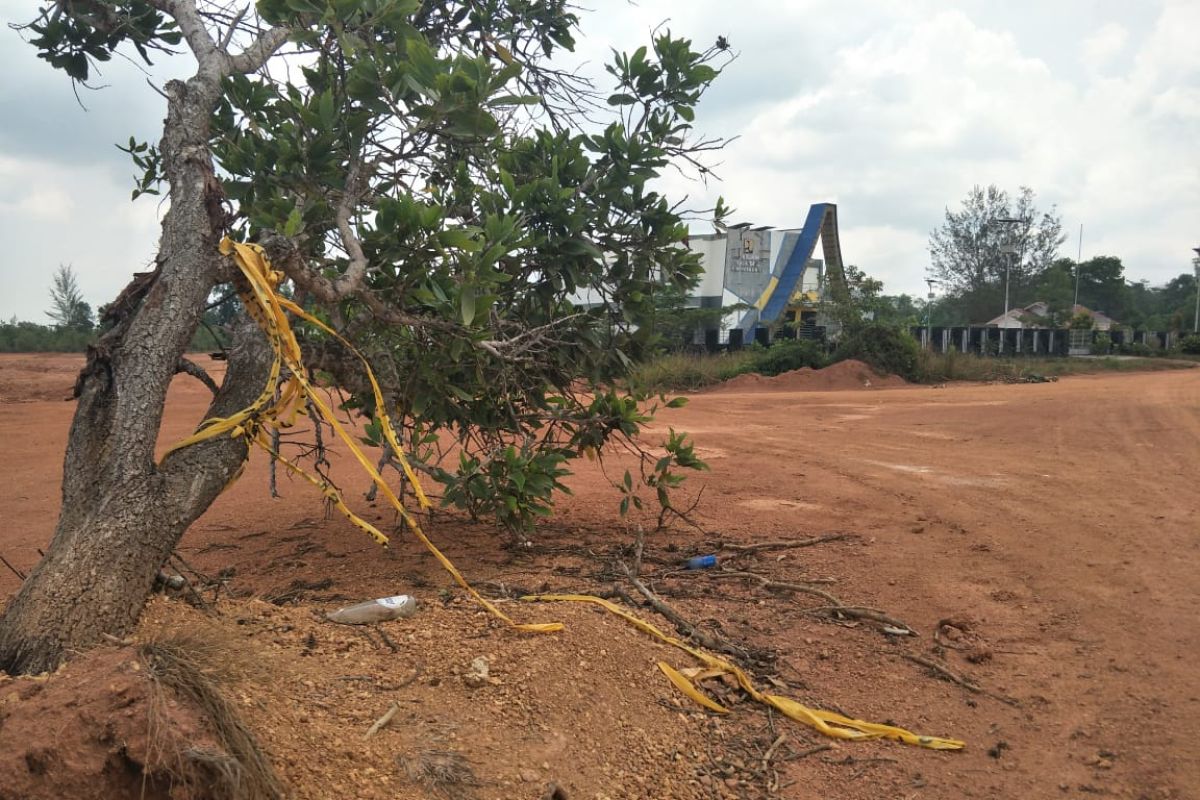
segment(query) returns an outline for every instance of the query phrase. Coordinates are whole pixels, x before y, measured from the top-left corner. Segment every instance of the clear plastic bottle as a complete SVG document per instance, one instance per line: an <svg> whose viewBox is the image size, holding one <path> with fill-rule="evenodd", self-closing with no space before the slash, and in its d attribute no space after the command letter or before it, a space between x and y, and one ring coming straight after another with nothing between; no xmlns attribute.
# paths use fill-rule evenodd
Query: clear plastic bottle
<svg viewBox="0 0 1200 800"><path fill-rule="evenodd" d="M326 615L330 621L345 624L368 624L414 616L417 610L417 599L408 595L398 595L373 600L342 608Z"/></svg>

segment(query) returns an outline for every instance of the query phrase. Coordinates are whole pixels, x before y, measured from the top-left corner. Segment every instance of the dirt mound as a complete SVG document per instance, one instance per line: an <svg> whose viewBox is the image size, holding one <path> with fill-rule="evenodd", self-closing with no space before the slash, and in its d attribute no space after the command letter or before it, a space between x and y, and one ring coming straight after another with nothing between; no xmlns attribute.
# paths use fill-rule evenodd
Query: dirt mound
<svg viewBox="0 0 1200 800"><path fill-rule="evenodd" d="M564 621L566 632L534 637L497 627L468 599L426 603L415 617L365 628L328 623L313 605L279 607L257 599L222 602L214 626L230 646L253 650L263 678L221 687L273 758L289 798L469 797L484 800L554 797L554 785L570 798L705 798L699 767L712 743L707 713L679 696L656 668L656 661L676 655L600 610L569 604L530 605L512 609L524 619ZM47 678L0 679L0 800L65 798L188 798L187 788L171 787L147 729L153 688L134 648L101 647ZM202 615L179 601L153 601L135 638L141 640L207 623ZM196 750L220 749L188 702L168 702L176 737L194 739ZM368 739L367 730L393 706L397 709L388 723ZM480 658L487 662L486 677L471 677ZM150 776L143 796L142 775Z"/></svg>
<svg viewBox="0 0 1200 800"><path fill-rule="evenodd" d="M181 785L171 792L171 774L179 772L174 757L162 743L173 736L195 748L216 752L215 741L194 709L173 699L163 704L156 695L143 662L131 646L93 650L54 674L13 679L0 672L0 800L144 798L152 800L207 796L205 789L191 794ZM151 735L150 717L167 720L172 732L161 737Z"/></svg>
<svg viewBox="0 0 1200 800"><path fill-rule="evenodd" d="M863 362L851 359L839 362L818 371L807 367L770 377L752 373L738 376L719 385L714 391L719 392L773 391L837 391L867 389L892 388L908 385L902 377L892 375L881 376Z"/></svg>

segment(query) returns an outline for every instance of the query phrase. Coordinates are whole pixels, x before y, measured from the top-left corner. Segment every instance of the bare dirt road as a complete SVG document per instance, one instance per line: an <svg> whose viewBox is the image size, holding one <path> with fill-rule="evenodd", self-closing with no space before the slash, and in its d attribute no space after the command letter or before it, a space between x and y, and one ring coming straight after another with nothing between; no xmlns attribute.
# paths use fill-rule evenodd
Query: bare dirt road
<svg viewBox="0 0 1200 800"><path fill-rule="evenodd" d="M712 469L689 484L705 490L696 517L705 533L683 527L650 536L646 572L655 587L692 620L715 620L729 640L778 651L773 663L754 672L806 703L969 742L964 753L939 753L887 743L850 744L781 764L780 797L1028 798L1105 796L1151 800L1200 797L1200 369L1179 372L1073 377L1054 384L802 392L727 390L694 396L685 409L666 412L660 424L691 432ZM449 647L482 647L538 685L519 703L545 703L537 747L468 709L466 690L414 683L415 701L470 722L455 741L473 758L482 797L539 797L540 788L522 766L555 774L573 798L760 797L756 782L714 769L697 736L722 745L789 734L785 752L798 753L825 740L744 702L720 723L682 706L651 661L670 653L588 610L536 608L538 618L565 617L589 637L577 651L554 644L554 669L539 660L540 644L492 628L457 601L431 615ZM203 571L236 568L231 588L266 596L301 581L330 580L326 594L297 592L300 602L322 606L410 589L430 599L451 583L416 543L399 542L384 556L342 520L323 518L319 501L300 484L284 484L284 500L267 499L263 464L259 460L186 537L180 551ZM486 528L440 514L429 530L472 579L574 592L605 586L604 565L568 546L582 541L600 555L632 537L616 514L617 496L594 465L583 465L571 482L575 492L527 551L500 550ZM54 528L61 458L72 404L42 399L23 402L11 359L0 359L0 440L3 444L6 498L0 508L0 553L19 568L31 568ZM881 609L919 631L918 639L886 636L874 624L841 625L811 612L818 598L781 596L713 574L679 574L665 561L698 551L701 540L749 543L830 533L853 534L840 542L728 560L727 566L785 581L835 579L825 587L847 603ZM307 711L303 726L267 710L258 721L299 797L333 796L321 769L288 749L322 747L367 727L380 705L366 696L327 711ZM177 384L163 439L184 435L203 409L203 387ZM275 648L284 655L320 626L302 606L280 608L289 624L275 627ZM329 764L385 769L384 735L378 749L332 747ZM38 358L37 399L55 394L44 373L60 370L65 397L76 361ZM989 692L979 695L935 676L909 655L943 664ZM394 782L376 791L356 784L359 797L423 796ZM322 688L318 659L306 659L304 687ZM459 622L478 627L463 644L444 631ZM0 599L17 589L17 578L0 567ZM585 715L572 703L603 707L611 701L620 713ZM396 625L420 638L420 616ZM682 742L672 754L655 739Z"/></svg>

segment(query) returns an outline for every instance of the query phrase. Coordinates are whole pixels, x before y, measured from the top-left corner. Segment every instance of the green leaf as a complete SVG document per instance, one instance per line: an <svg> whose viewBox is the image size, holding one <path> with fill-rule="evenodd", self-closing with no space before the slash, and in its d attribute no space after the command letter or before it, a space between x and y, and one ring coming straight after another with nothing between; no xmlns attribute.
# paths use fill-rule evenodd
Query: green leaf
<svg viewBox="0 0 1200 800"><path fill-rule="evenodd" d="M299 208L294 207L288 215L283 231L285 236L292 237L296 235L300 230L303 224L302 216Z"/></svg>
<svg viewBox="0 0 1200 800"><path fill-rule="evenodd" d="M328 129L333 128L336 122L334 102L334 98L331 91L327 90L322 93L318 99L317 110L321 123Z"/></svg>
<svg viewBox="0 0 1200 800"><path fill-rule="evenodd" d="M464 325L470 325L475 317L476 309L476 293L474 287L469 285L462 288L460 299L461 307L461 314Z"/></svg>
<svg viewBox="0 0 1200 800"><path fill-rule="evenodd" d="M669 401L666 405L667 408L680 408L686 406L689 400L687 397L676 397Z"/></svg>

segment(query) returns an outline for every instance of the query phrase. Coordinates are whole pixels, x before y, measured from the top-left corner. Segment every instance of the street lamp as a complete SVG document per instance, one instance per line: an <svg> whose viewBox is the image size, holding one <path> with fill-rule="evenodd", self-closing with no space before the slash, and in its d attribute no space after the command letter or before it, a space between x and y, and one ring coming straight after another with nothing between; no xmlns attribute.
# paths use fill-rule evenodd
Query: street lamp
<svg viewBox="0 0 1200 800"><path fill-rule="evenodd" d="M1003 352L1005 337L1004 331L1008 326L1010 276L1011 258L1005 258L1005 292L1004 315L1002 319L1000 338L1000 351ZM1007 255L1016 255L1019 251L1011 231L1006 242L1000 246L1000 253ZM1010 225L1021 224L1027 221L1022 218L997 218L994 222Z"/></svg>
<svg viewBox="0 0 1200 800"><path fill-rule="evenodd" d="M1197 247L1192 250L1197 253L1197 257L1193 260L1194 271L1197 287L1197 293L1196 308L1194 320L1194 333L1200 333L1200 247Z"/></svg>
<svg viewBox="0 0 1200 800"><path fill-rule="evenodd" d="M939 281L928 277L925 280L928 286L926 317L926 337L927 349L933 350L931 321L932 317L932 305L935 298L934 287Z"/></svg>

